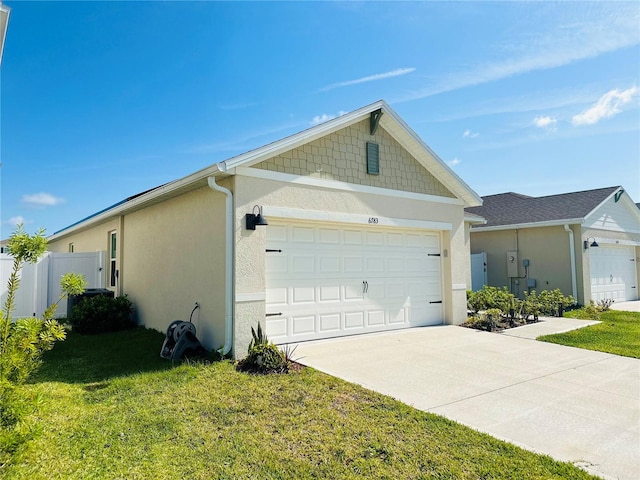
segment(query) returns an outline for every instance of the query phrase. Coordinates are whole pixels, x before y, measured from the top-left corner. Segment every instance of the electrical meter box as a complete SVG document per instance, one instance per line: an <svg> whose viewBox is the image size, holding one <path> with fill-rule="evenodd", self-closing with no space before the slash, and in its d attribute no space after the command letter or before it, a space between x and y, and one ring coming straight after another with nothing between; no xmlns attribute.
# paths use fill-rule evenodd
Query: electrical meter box
<svg viewBox="0 0 640 480"><path fill-rule="evenodd" d="M519 277L518 270L518 251L508 251L506 255L507 265L507 277L514 278Z"/></svg>

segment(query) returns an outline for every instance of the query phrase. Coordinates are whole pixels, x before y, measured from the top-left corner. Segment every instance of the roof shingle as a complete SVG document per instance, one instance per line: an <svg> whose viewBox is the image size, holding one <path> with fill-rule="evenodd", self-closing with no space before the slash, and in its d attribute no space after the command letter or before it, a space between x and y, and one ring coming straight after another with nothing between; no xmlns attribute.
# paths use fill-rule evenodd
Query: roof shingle
<svg viewBox="0 0 640 480"><path fill-rule="evenodd" d="M604 188L539 197L532 197L511 192L481 197L484 201L482 206L465 208L466 212L482 216L487 220L487 224L474 226L474 229L478 229L496 226L534 223L567 220L580 219L585 217L621 186L613 186Z"/></svg>

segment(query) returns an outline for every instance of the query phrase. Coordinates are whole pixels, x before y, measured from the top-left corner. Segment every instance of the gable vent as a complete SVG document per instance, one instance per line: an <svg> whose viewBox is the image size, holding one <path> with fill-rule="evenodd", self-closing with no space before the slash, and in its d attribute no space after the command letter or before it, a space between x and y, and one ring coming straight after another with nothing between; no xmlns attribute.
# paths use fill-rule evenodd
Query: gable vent
<svg viewBox="0 0 640 480"><path fill-rule="evenodd" d="M367 167L367 174L379 175L379 144L372 142L366 142Z"/></svg>

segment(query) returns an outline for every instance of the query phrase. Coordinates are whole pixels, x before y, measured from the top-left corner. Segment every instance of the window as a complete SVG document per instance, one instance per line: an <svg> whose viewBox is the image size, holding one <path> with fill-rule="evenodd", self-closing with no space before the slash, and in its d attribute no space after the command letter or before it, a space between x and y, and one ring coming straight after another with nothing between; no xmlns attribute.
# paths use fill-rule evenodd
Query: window
<svg viewBox="0 0 640 480"><path fill-rule="evenodd" d="M372 142L366 142L366 147L367 173L370 174L379 175L379 144Z"/></svg>
<svg viewBox="0 0 640 480"><path fill-rule="evenodd" d="M109 271L110 279L109 284L112 288L117 286L118 271L117 268L117 232L114 231L109 234Z"/></svg>

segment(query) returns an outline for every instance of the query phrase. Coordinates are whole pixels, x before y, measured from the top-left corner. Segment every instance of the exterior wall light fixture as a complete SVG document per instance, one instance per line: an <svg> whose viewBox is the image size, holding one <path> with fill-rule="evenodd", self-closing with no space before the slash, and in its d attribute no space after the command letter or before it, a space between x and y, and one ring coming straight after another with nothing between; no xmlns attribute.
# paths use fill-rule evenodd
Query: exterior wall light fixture
<svg viewBox="0 0 640 480"><path fill-rule="evenodd" d="M246 230L255 230L257 226L264 226L268 225L266 218L262 214L262 206L256 205L253 208L252 213L246 214L245 219L246 217Z"/></svg>
<svg viewBox="0 0 640 480"><path fill-rule="evenodd" d="M599 247L599 245L596 241L594 237L590 237L588 238L583 243L584 249L585 251L591 247ZM591 239L593 239L593 243L589 243L590 238Z"/></svg>

